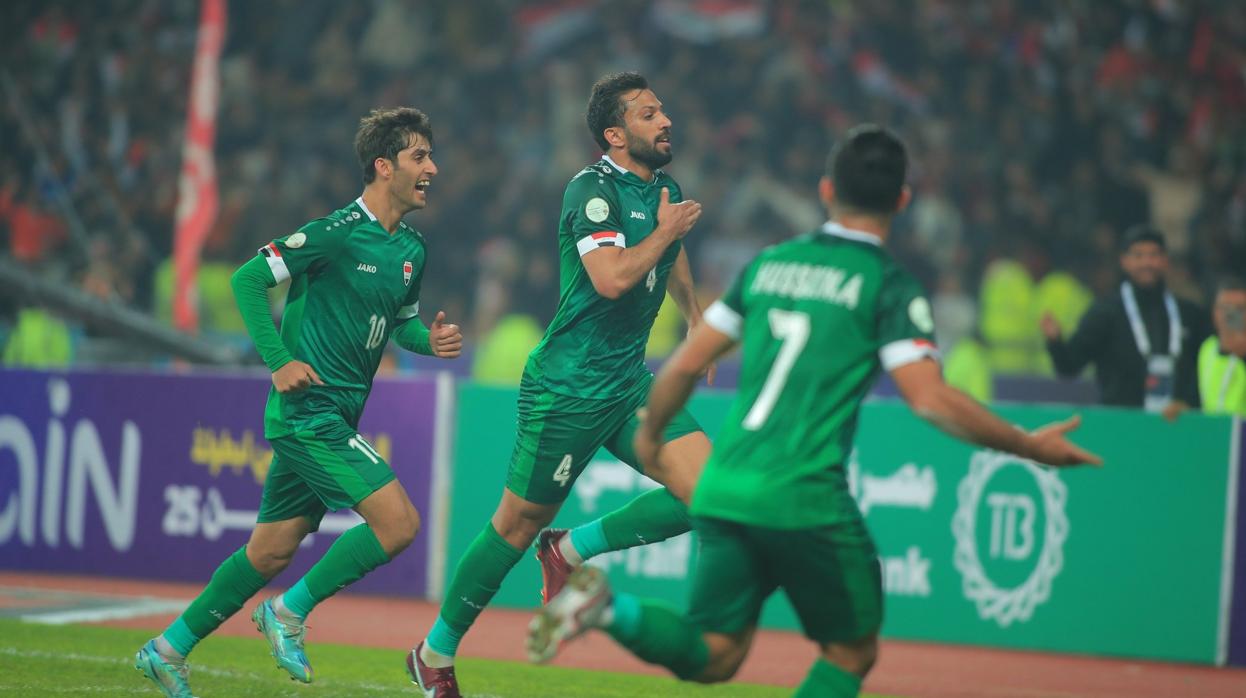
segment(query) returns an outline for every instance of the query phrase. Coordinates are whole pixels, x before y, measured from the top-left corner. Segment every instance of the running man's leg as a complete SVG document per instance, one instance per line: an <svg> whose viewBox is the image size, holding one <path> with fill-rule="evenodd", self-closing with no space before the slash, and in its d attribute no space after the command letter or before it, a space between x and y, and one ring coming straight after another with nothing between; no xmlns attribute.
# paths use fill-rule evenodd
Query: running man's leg
<svg viewBox="0 0 1246 698"><path fill-rule="evenodd" d="M156 641L162 652L184 657L205 637L236 612L271 579L287 567L303 538L317 527L325 511L324 506L297 474L289 455L284 456L274 445L274 455L264 484L257 524L247 544L228 558L219 566L202 592Z"/></svg>
<svg viewBox="0 0 1246 698"><path fill-rule="evenodd" d="M282 595L265 601L257 607L251 618L268 641L277 665L297 680L310 683L314 675L304 650L307 615L320 603L389 560L409 544L418 529L418 515L388 464L354 429L341 421L331 421L273 441L274 450L283 457L315 496L321 510L355 508L366 521L344 532L302 578Z"/></svg>
<svg viewBox="0 0 1246 698"><path fill-rule="evenodd" d="M764 548L768 566L789 598L807 637L819 644L822 655L814 664L795 695L799 697L828 696L835 698L852 698L858 695L863 680L874 664L878 650L877 636L883 619L883 597L880 565L875 547L863 522L857 519L838 524L808 529L773 532Z"/></svg>
<svg viewBox="0 0 1246 698"><path fill-rule="evenodd" d="M494 516L465 552L456 567L435 624L410 663L417 675L422 662L430 670L450 668L460 641L539 532L552 521L580 473L612 429L616 403L567 397L546 391L525 379L520 391L518 411L518 431L503 495Z"/></svg>
<svg viewBox="0 0 1246 698"><path fill-rule="evenodd" d="M582 633L590 625L604 629L614 639L642 660L663 666L682 679L709 683L728 680L738 669L750 647L762 604L774 586L757 566L745 540L735 536L734 524L698 519L697 528L702 537L702 551L694 575L691 610L686 617L662 602L642 600L628 594L610 594L601 571L588 567L575 571L565 590L540 612L529 628L528 653L535 662L552 657L560 642Z"/></svg>
<svg viewBox="0 0 1246 698"><path fill-rule="evenodd" d="M657 467L644 470L632 447L632 440L639 423L636 412L643 405L651 381L644 381L621 407L624 412L622 424L605 443L606 448L623 462L663 485L664 489L645 492L622 507L600 518L572 529L568 536L555 532L541 538L543 547L556 545L567 571L602 553L658 542L686 533L691 526L686 507L704 464L710 453L710 442L696 421L686 409L681 411L663 433L666 441L659 453ZM543 561L546 592L552 595L561 587L557 566ZM550 556L542 550L543 557Z"/></svg>
<svg viewBox="0 0 1246 698"><path fill-rule="evenodd" d="M323 505L291 468L288 460L275 452L265 483L257 524L247 544L221 563L204 589L166 630L138 651L135 666L169 695L192 695L187 681L186 657L199 642L235 613L272 578L288 566L302 539L317 526L325 511Z"/></svg>
<svg viewBox="0 0 1246 698"><path fill-rule="evenodd" d="M315 606L386 562L409 545L419 528L418 514L387 462L353 429L343 422L335 421L274 441L274 449L290 460L294 469L326 508L336 510L353 507L366 521L344 532L317 563L281 597L275 600L276 609L283 619L305 620Z"/></svg>
<svg viewBox="0 0 1246 698"><path fill-rule="evenodd" d="M345 531L314 566L280 598L280 607L299 619L305 619L316 606L342 589L357 581L374 569L388 562L410 545L419 529L419 515L398 480L392 480L354 506L365 522Z"/></svg>
<svg viewBox="0 0 1246 698"><path fill-rule="evenodd" d="M449 666L457 652L459 642L498 590L503 580L518 561L539 531L551 521L558 511L560 504L539 504L526 501L507 488L492 519L476 537L460 559L445 595L438 617L425 642L425 647L438 657L425 651L423 661L435 668Z"/></svg>
<svg viewBox="0 0 1246 698"><path fill-rule="evenodd" d="M863 679L875 662L878 650L877 634L855 642L829 643L822 646L822 656L816 660L795 694L793 698L854 698L859 695Z"/></svg>

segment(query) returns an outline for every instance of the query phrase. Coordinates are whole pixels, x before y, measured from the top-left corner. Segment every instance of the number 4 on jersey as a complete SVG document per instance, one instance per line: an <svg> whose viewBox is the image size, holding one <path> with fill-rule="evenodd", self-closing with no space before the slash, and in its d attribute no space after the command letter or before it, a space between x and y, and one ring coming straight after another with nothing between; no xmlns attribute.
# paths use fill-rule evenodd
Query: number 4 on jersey
<svg viewBox="0 0 1246 698"><path fill-rule="evenodd" d="M742 422L743 428L755 431L763 425L772 411L792 369L799 355L805 346L810 334L810 319L807 313L772 308L768 312L768 319L772 335L783 342L765 382L756 400Z"/></svg>
<svg viewBox="0 0 1246 698"><path fill-rule="evenodd" d="M559 483L561 487L566 487L571 478L572 460L572 454L566 454L560 462L552 477L553 480Z"/></svg>

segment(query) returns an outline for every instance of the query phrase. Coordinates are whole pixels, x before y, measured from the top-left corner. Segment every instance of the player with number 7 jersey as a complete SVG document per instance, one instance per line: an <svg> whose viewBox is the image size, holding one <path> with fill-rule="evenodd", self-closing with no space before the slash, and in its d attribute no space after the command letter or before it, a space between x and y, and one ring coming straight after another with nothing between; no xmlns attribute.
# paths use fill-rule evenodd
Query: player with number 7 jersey
<svg viewBox="0 0 1246 698"><path fill-rule="evenodd" d="M1077 419L1025 434L943 381L932 339L933 318L921 288L883 249L893 217L908 205L907 152L892 132L868 123L853 129L835 146L817 190L831 217L822 228L766 249L748 265L661 370L652 388L633 446L642 463L652 462L660 452L662 432L690 397L700 371L738 344L743 354L739 391L694 493L690 509L700 541L687 614L610 589L600 570L578 569L530 625L527 646L532 661L548 661L565 641L598 626L642 660L664 666L682 679L706 683L730 680L747 656L765 600L782 588L807 637L819 646L820 655L794 695L799 698L854 698L876 658L883 613L882 577L877 551L853 498L844 472L861 404L880 370L887 370L915 412L961 438L1057 466L1099 461L1064 438Z"/></svg>
<svg viewBox="0 0 1246 698"><path fill-rule="evenodd" d="M706 321L737 335L744 356L738 392L695 493L694 509L699 515L723 517L750 524L789 529L854 522L860 517L843 469L850 453L860 406L880 372L923 357L936 357L931 310L920 284L884 250L878 237L854 231L832 221L818 230L767 249L746 266L718 303L707 309ZM772 457L776 449L785 455L780 461Z"/></svg>

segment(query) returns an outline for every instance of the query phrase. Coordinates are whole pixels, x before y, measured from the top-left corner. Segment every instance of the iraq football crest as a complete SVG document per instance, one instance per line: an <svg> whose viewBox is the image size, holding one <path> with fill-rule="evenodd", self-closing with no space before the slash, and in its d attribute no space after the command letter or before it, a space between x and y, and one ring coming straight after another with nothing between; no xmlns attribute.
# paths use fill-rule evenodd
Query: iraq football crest
<svg viewBox="0 0 1246 698"><path fill-rule="evenodd" d="M403 261L403 276L405 285L409 286L413 272L413 265L411 261Z"/></svg>

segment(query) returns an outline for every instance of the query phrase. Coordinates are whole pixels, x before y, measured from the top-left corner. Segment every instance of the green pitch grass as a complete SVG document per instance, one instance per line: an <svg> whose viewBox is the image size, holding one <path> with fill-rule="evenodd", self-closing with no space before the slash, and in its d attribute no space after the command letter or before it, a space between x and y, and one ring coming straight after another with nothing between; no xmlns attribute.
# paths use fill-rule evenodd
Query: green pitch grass
<svg viewBox="0 0 1246 698"><path fill-rule="evenodd" d="M148 631L83 625L47 626L0 618L0 696L89 695L95 697L161 695L133 666L133 653L151 636ZM197 696L307 697L417 695L405 672L402 651L318 643L309 646L318 677L312 685L295 684L276 668L262 639L212 637L197 648L192 658L191 685ZM754 698L789 696L793 689L749 684L733 684L711 687L678 683L672 679L463 658L458 666L465 698L624 698L638 696L672 696Z"/></svg>

